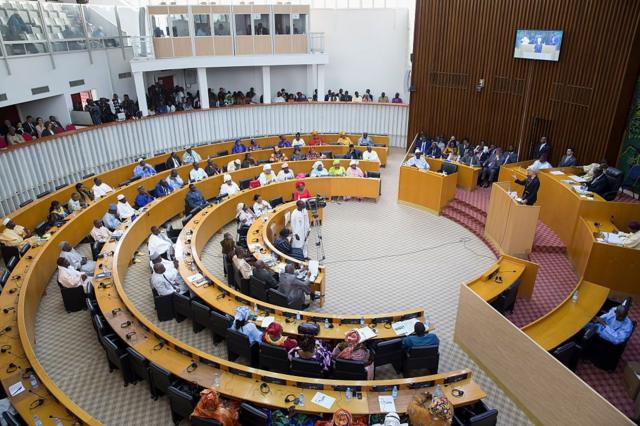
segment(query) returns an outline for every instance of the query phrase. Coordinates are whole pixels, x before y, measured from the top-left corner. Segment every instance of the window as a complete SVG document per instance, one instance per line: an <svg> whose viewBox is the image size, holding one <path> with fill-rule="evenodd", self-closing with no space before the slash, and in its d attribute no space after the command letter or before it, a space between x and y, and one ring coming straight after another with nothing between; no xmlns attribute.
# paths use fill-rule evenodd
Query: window
<svg viewBox="0 0 640 426"><path fill-rule="evenodd" d="M230 18L229 14L213 14L214 30L214 34L217 36L230 36L231 34L230 22ZM237 24L237 19L236 22Z"/></svg>
<svg viewBox="0 0 640 426"><path fill-rule="evenodd" d="M44 41L45 37L44 33L45 29L40 16L35 8L29 2L5 2L0 11L0 25L5 43L5 46L8 56L12 56L45 53L47 49L46 45L40 41Z"/></svg>
<svg viewBox="0 0 640 426"><path fill-rule="evenodd" d="M290 19L291 15L287 14L275 14L275 35L287 35L291 34L290 27Z"/></svg>
<svg viewBox="0 0 640 426"><path fill-rule="evenodd" d="M306 34L306 14L292 14L293 30L293 34Z"/></svg>
<svg viewBox="0 0 640 426"><path fill-rule="evenodd" d="M269 28L269 14L253 14L254 35L270 35Z"/></svg>
<svg viewBox="0 0 640 426"><path fill-rule="evenodd" d="M169 15L169 19L171 23L172 33L173 37L190 37L189 30L189 26L187 16L187 14L180 14L178 15Z"/></svg>
<svg viewBox="0 0 640 426"><path fill-rule="evenodd" d="M51 40L85 39L85 34L81 13L79 5L67 4L63 4L42 3L44 21Z"/></svg>
<svg viewBox="0 0 640 426"><path fill-rule="evenodd" d="M251 14L235 14L235 29L237 35L252 35L251 22Z"/></svg>
<svg viewBox="0 0 640 426"><path fill-rule="evenodd" d="M193 14L194 24L195 36L211 36L210 15L206 14Z"/></svg>
<svg viewBox="0 0 640 426"><path fill-rule="evenodd" d="M119 47L120 43L119 37L118 26L115 9L114 7L96 6L93 5L89 6L83 6L84 11L86 32L91 41L90 42L92 48L102 48Z"/></svg>
<svg viewBox="0 0 640 426"><path fill-rule="evenodd" d="M169 19L168 15L153 15L152 20L153 34L155 38L165 37L169 35Z"/></svg>

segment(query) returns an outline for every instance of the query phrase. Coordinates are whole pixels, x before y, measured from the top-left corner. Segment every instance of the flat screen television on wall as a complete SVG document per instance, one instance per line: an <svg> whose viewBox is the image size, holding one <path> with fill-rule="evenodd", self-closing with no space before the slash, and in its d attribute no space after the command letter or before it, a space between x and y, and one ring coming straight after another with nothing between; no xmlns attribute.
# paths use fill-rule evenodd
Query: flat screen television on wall
<svg viewBox="0 0 640 426"><path fill-rule="evenodd" d="M559 30L540 30L518 29L516 32L516 36L514 54L515 58L549 61L558 61L563 37L563 31Z"/></svg>

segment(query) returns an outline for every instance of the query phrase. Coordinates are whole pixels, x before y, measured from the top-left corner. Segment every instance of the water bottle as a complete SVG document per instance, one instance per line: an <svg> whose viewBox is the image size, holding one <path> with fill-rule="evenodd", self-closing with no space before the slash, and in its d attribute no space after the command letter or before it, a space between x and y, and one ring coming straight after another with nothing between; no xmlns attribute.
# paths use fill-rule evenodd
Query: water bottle
<svg viewBox="0 0 640 426"><path fill-rule="evenodd" d="M220 374L216 372L214 375L213 380L213 387L217 389L220 387Z"/></svg>
<svg viewBox="0 0 640 426"><path fill-rule="evenodd" d="M296 321L300 321L301 319L301 315L300 311L297 311L296 314Z"/></svg>
<svg viewBox="0 0 640 426"><path fill-rule="evenodd" d="M34 415L33 418L34 424L37 426L43 426L43 424L39 416L38 415Z"/></svg>
<svg viewBox="0 0 640 426"><path fill-rule="evenodd" d="M38 388L39 384L39 383L37 379L33 373L30 373L29 377L30 385L31 383L31 388L34 389Z"/></svg>
<svg viewBox="0 0 640 426"><path fill-rule="evenodd" d="M347 400L350 400L352 397L352 391L350 387L347 387L346 389L345 396Z"/></svg>
<svg viewBox="0 0 640 426"><path fill-rule="evenodd" d="M304 405L304 394L302 391L299 396L299 404L297 404L301 407L305 406Z"/></svg>
<svg viewBox="0 0 640 426"><path fill-rule="evenodd" d="M53 418L54 422L54 425L57 426L64 426L64 424L59 418L55 417Z"/></svg>
<svg viewBox="0 0 640 426"><path fill-rule="evenodd" d="M424 322L425 328L427 328L428 330L430 323L430 317L425 311L424 313Z"/></svg>
<svg viewBox="0 0 640 426"><path fill-rule="evenodd" d="M258 312L258 307L257 303L254 303L253 308L253 309L257 316Z"/></svg>
<svg viewBox="0 0 640 426"><path fill-rule="evenodd" d="M397 386L394 385L392 389L392 397L394 400L397 399L398 394L398 390Z"/></svg>
<svg viewBox="0 0 640 426"><path fill-rule="evenodd" d="M329 329L330 327L330 323L328 318L325 318L324 325L326 329Z"/></svg>
<svg viewBox="0 0 640 426"><path fill-rule="evenodd" d="M574 304L577 303L579 295L579 294L578 290L575 290L572 297L572 301Z"/></svg>
<svg viewBox="0 0 640 426"><path fill-rule="evenodd" d="M365 321L364 317L361 317L360 320L360 324L363 328L365 325Z"/></svg>

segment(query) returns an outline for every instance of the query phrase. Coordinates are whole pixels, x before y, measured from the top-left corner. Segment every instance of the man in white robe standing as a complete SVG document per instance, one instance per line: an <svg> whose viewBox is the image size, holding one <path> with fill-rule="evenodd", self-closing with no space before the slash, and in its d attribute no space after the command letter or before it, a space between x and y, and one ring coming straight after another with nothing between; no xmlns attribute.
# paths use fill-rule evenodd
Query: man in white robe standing
<svg viewBox="0 0 640 426"><path fill-rule="evenodd" d="M307 239L310 229L310 223L307 211L305 207L305 202L299 199L296 204L297 209L293 211L291 215L291 225L293 237L292 240L292 247L293 251L301 251L303 256L307 258Z"/></svg>

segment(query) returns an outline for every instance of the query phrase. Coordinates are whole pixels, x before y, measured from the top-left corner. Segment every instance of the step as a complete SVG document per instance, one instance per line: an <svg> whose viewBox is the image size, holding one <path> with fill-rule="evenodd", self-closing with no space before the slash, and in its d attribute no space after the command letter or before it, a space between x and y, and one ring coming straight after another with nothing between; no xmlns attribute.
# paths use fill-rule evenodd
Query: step
<svg viewBox="0 0 640 426"><path fill-rule="evenodd" d="M483 224L486 223L486 217L487 217L486 213L479 210L473 206L461 200L455 199L449 203L447 207L451 207L464 212L478 221Z"/></svg>

